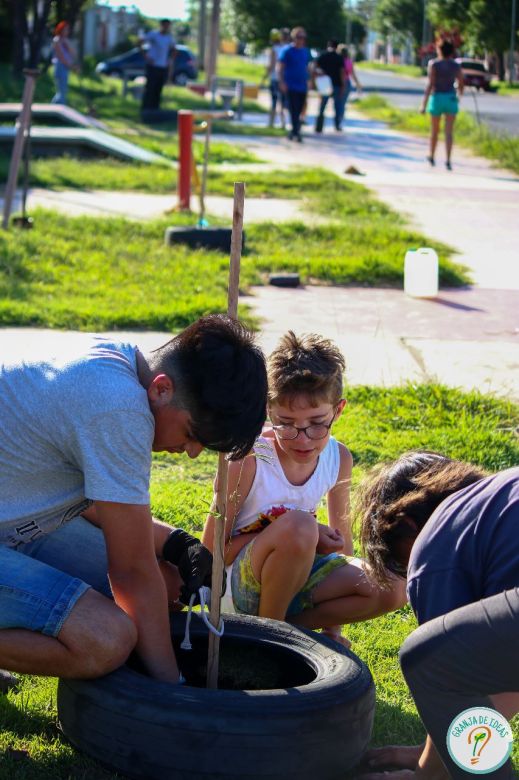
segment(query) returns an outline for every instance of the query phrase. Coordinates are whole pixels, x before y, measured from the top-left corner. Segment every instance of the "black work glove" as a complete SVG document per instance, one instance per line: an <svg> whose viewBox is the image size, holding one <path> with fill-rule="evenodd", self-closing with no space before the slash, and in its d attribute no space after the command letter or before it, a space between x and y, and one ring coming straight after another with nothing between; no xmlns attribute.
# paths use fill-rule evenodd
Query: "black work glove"
<svg viewBox="0 0 519 780"><path fill-rule="evenodd" d="M212 554L198 539L181 529L175 529L168 537L163 548L162 557L167 561L177 566L184 582L180 595L180 601L188 606L192 593L196 594L195 604L199 603L199 588L203 585L211 587L212 564L213 558Z"/></svg>

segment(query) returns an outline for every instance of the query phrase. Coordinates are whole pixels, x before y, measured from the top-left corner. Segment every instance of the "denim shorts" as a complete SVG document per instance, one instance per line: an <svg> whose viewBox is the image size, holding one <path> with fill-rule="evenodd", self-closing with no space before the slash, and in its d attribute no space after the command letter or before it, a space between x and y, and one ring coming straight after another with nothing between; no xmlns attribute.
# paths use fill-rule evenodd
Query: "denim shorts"
<svg viewBox="0 0 519 780"><path fill-rule="evenodd" d="M244 546L237 556L232 566L231 581L233 604L236 613L241 614L258 615L259 609L261 586L255 577L252 569L251 556L252 547L255 539ZM351 559L346 555L335 553L324 555L316 555L308 579L302 589L294 597L287 610L287 617L295 615L313 607L313 593L318 585L334 570L348 564Z"/></svg>
<svg viewBox="0 0 519 780"><path fill-rule="evenodd" d="M111 598L111 592L107 575L107 558L103 532L81 517L77 517L53 532L16 549L0 545L0 629L26 629L56 637L79 598L91 587Z"/></svg>

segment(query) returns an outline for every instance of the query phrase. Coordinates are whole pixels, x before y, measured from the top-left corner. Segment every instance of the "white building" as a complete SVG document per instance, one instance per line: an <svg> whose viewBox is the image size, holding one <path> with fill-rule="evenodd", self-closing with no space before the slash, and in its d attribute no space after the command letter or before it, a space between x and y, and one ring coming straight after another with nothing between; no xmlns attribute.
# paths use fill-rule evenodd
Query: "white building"
<svg viewBox="0 0 519 780"><path fill-rule="evenodd" d="M82 50L83 56L103 54L110 51L127 37L128 33L137 33L140 25L138 13L134 7L127 7L114 8L104 5L96 5L85 10L82 19Z"/></svg>

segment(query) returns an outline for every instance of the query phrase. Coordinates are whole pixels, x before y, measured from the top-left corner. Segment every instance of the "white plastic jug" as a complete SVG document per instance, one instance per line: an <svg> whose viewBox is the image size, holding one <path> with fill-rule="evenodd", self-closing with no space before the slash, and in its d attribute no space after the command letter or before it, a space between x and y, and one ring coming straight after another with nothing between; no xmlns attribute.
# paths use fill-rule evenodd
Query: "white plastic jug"
<svg viewBox="0 0 519 780"><path fill-rule="evenodd" d="M431 248L424 247L417 249L411 249L406 252L404 267L404 292L408 295L414 297L432 298L438 296L438 281L439 269L438 256L435 250Z"/></svg>

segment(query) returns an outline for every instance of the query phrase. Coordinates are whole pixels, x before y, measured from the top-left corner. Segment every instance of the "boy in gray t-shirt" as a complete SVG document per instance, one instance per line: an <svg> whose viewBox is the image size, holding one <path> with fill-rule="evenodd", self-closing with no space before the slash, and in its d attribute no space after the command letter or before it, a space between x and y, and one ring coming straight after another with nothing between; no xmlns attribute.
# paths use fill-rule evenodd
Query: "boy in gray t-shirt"
<svg viewBox="0 0 519 780"><path fill-rule="evenodd" d="M178 670L170 638L168 606L182 601L209 577L211 554L192 536L152 519L149 503L149 483L152 449L198 456L204 447L227 452L238 458L251 447L265 420L266 380L263 356L246 330L236 321L214 315L199 320L158 350L145 357L135 346L93 338L84 354L0 365L0 665L13 671L59 676L92 677L107 673L120 665L135 646L151 676L167 681L178 681Z"/></svg>

